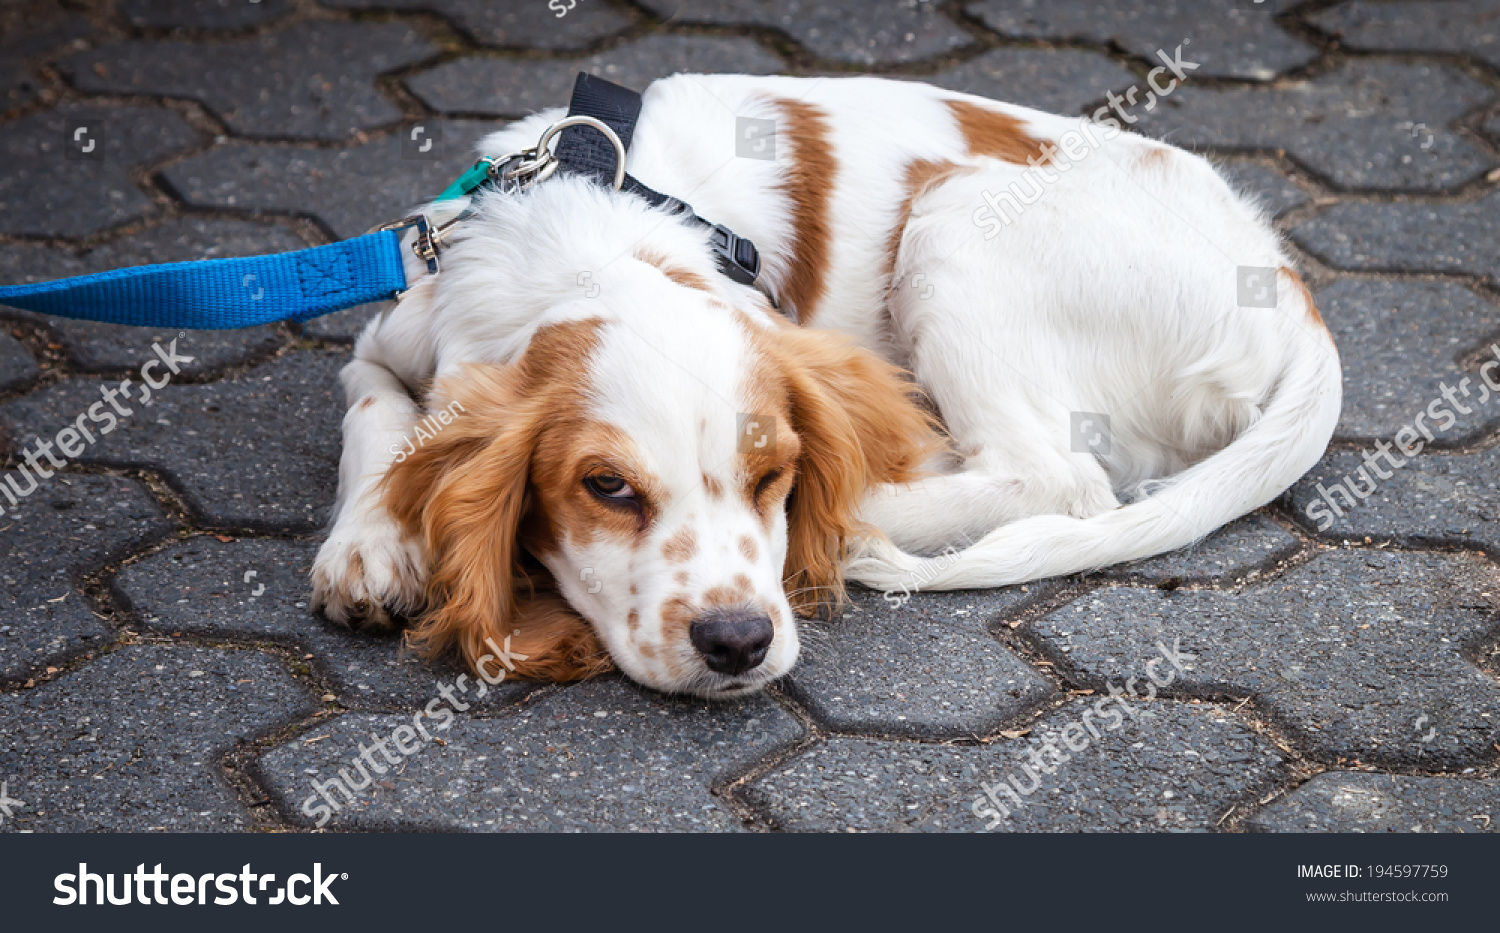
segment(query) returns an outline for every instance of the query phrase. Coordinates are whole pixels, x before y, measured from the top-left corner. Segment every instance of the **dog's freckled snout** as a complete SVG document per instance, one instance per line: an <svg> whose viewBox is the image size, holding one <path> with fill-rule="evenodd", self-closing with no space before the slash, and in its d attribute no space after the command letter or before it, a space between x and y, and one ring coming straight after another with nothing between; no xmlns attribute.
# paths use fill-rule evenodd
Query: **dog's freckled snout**
<svg viewBox="0 0 1500 933"><path fill-rule="evenodd" d="M774 636L774 627L770 618L762 614L745 610L714 610L702 615L693 622L690 628L690 640L709 668L718 673L733 675L753 669L763 661Z"/></svg>

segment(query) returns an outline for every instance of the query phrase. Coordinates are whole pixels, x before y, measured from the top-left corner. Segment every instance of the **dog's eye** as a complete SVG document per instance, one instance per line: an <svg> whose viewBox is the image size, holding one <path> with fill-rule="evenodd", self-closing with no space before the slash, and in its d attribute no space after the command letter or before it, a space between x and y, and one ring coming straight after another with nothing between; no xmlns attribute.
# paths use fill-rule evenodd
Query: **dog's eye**
<svg viewBox="0 0 1500 933"><path fill-rule="evenodd" d="M621 477L613 474L601 473L590 475L584 479L584 484L589 491L600 498L617 501L635 499L636 493L632 486Z"/></svg>
<svg viewBox="0 0 1500 933"><path fill-rule="evenodd" d="M773 486L783 476L783 470L778 468L767 473L757 483L754 494L754 499L759 500L765 492Z"/></svg>

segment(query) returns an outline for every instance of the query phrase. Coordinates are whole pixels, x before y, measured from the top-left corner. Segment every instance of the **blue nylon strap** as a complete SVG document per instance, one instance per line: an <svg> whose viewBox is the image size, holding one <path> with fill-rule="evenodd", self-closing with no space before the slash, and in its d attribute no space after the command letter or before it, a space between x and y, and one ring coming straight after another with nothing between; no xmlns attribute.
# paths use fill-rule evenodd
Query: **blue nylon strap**
<svg viewBox="0 0 1500 933"><path fill-rule="evenodd" d="M116 270L31 285L0 287L0 304L56 316L125 325L188 329L238 329L288 319L302 321L367 302L385 300L406 287L399 230L386 230L323 246L287 253L256 257L172 263Z"/></svg>

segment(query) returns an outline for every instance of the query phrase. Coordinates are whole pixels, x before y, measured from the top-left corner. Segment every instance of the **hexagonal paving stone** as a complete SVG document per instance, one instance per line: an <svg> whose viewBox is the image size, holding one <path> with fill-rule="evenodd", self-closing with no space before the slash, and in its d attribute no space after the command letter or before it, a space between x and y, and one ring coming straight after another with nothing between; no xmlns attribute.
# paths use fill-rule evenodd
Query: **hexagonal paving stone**
<svg viewBox="0 0 1500 933"><path fill-rule="evenodd" d="M1186 87L1153 112L1134 109L1144 131L1181 145L1260 149L1285 149L1291 157L1341 187L1421 190L1453 187L1481 175L1495 164L1493 159L1447 128L1448 124L1490 98L1492 92L1456 69L1443 66L1351 59L1336 71L1274 89Z"/></svg>
<svg viewBox="0 0 1500 933"><path fill-rule="evenodd" d="M1121 0L1114 2L1087 0L1021 4L1002 0L968 3L966 10L997 32L1008 37L1059 40L1080 40L1100 44L1116 43L1131 53L1159 64L1158 49L1173 57L1177 46L1183 44L1183 59L1202 63L1188 75L1203 76L1268 79L1283 71L1306 64L1319 56L1315 47L1277 27L1274 16L1293 4L1288 0L1190 0Z"/></svg>
<svg viewBox="0 0 1500 933"><path fill-rule="evenodd" d="M9 335L0 334L0 392L25 385L40 373L34 358L24 345Z"/></svg>
<svg viewBox="0 0 1500 933"><path fill-rule="evenodd" d="M1054 695L1051 685L995 639L987 627L1031 598L1014 587L995 591L878 594L858 587L850 590L850 602L842 618L830 622L802 624L803 650L788 687L819 720L838 731L937 737L986 735Z"/></svg>
<svg viewBox="0 0 1500 933"><path fill-rule="evenodd" d="M370 321L390 304L385 302L357 306L309 320L302 324L303 334L309 338L338 342L352 342L358 338Z"/></svg>
<svg viewBox="0 0 1500 933"><path fill-rule="evenodd" d="M121 569L114 586L125 602L151 630L287 644L314 655L311 662L335 684L339 703L355 709L419 709L437 694L437 681L451 682L464 670L452 662L428 664L403 647L399 637L356 633L315 616L307 607L310 593L309 574L318 543L249 538L224 543L213 537L199 535ZM496 710L531 691L531 685L505 681L484 703L486 711Z"/></svg>
<svg viewBox="0 0 1500 933"><path fill-rule="evenodd" d="M839 4L808 3L803 0L642 0L642 6L673 22L756 25L778 29L819 57L863 64L909 62L939 56L974 42L971 37L936 9L936 4L911 0L864 5L856 13Z"/></svg>
<svg viewBox="0 0 1500 933"><path fill-rule="evenodd" d="M268 23L290 11L290 0L122 0L118 8L133 26L152 28L182 28L216 30L238 29Z"/></svg>
<svg viewBox="0 0 1500 933"><path fill-rule="evenodd" d="M220 832L246 828L250 820L216 766L224 752L271 728L303 718L314 710L308 694L275 659L259 652L140 645L121 648L36 689L0 696L0 774L8 777L8 794L25 802L15 813L15 828L65 832L166 830L177 832Z"/></svg>
<svg viewBox="0 0 1500 933"><path fill-rule="evenodd" d="M1338 204L1293 229L1292 235L1304 247L1334 267L1346 269L1393 271L1451 271L1486 276L1493 282L1500 283L1500 190L1471 202L1394 202L1354 201Z"/></svg>
<svg viewBox="0 0 1500 933"><path fill-rule="evenodd" d="M1442 398L1444 385L1456 390L1468 375L1470 402L1451 408L1456 419L1438 440L1444 445L1463 444L1500 422L1500 399L1477 405L1483 383L1473 370L1460 365L1459 360L1500 339L1500 308L1464 287L1452 282L1354 279L1340 281L1318 292L1316 302L1339 347L1344 375L1343 408L1336 434L1343 437L1392 437L1432 402Z"/></svg>
<svg viewBox="0 0 1500 933"><path fill-rule="evenodd" d="M302 351L285 355L226 380L202 385L169 385L155 392L148 405L140 403L144 387L132 378L129 395L115 400L125 410L112 432L86 448L81 457L84 462L143 465L163 471L208 527L261 529L269 531L311 531L322 524L332 503L336 486L343 405L337 375L346 355L328 351ZM101 400L104 388L120 391L114 379L79 378L65 380L0 407L0 415L12 428L13 443L30 445L34 434L52 435ZM155 356L149 347L142 347L142 361Z"/></svg>
<svg viewBox="0 0 1500 933"><path fill-rule="evenodd" d="M444 732L442 716L422 720L445 745L426 743L418 734L392 736L401 727L414 734L411 716L350 713L318 728L319 741L294 740L262 757L257 772L291 821L312 824L321 804L312 784L337 779L341 768L356 784L373 777L375 785L359 792L354 805L333 785L323 784L329 796L341 805L330 821L335 828L397 825L487 831L655 830L660 831L738 830L741 822L711 795L710 788L800 737L801 726L764 696L719 703L662 697L612 677L566 688L510 716L476 720L460 713ZM375 746L377 740L402 741L385 760L400 760L405 749L416 749L393 774L372 773L357 762L363 742L377 770L389 771Z"/></svg>
<svg viewBox="0 0 1500 933"><path fill-rule="evenodd" d="M1348 48L1365 50L1458 52L1471 54L1500 69L1500 7L1492 0L1442 0L1417 6L1385 2L1349 2L1312 14L1308 19L1323 30L1336 37Z"/></svg>
<svg viewBox="0 0 1500 933"><path fill-rule="evenodd" d="M551 2L497 2L493 0L324 0L324 5L349 9L418 10L438 12L481 44L528 49L568 50L584 47L629 25L629 21L600 0L574 0L570 9L567 0L559 0L555 7Z"/></svg>
<svg viewBox="0 0 1500 933"><path fill-rule="evenodd" d="M8 269L6 285L42 281L140 265L282 252L305 248L307 244L282 227L199 217L179 218L125 238L115 240L83 254L32 244L0 244L0 268ZM43 323L59 335L74 365L85 371L120 371L141 364L141 351L156 342L166 343L179 333L159 329L127 327L0 309L1 313ZM181 365L184 373L196 376L266 355L285 342L278 330L271 325L228 331L190 331L179 338L179 352L194 357L194 362Z"/></svg>
<svg viewBox="0 0 1500 933"><path fill-rule="evenodd" d="M1108 91L1129 87L1136 79L1128 69L1098 53L1070 49L1052 50L1007 48L995 50L924 80L939 86L1054 113L1077 114L1096 101L1102 100Z"/></svg>
<svg viewBox="0 0 1500 933"><path fill-rule="evenodd" d="M80 237L157 211L148 198L131 182L128 170L157 160L196 141L198 136L181 117L163 108L143 106L106 107L70 103L0 126L0 158L8 168L0 176L0 232L28 235Z"/></svg>
<svg viewBox="0 0 1500 933"><path fill-rule="evenodd" d="M233 142L172 166L163 173L169 184L190 204L255 212L264 211L315 216L338 238L357 237L376 225L403 217L412 207L431 199L475 161L475 142L501 125L486 122L433 120L407 127L360 145L331 149ZM426 152L420 151L422 142L434 143ZM412 133L418 131L416 145L411 142Z"/></svg>
<svg viewBox="0 0 1500 933"><path fill-rule="evenodd" d="M1245 824L1254 831L1272 832L1500 832L1500 783L1490 780L1483 781L1433 777L1387 775L1355 772L1324 772L1255 814Z"/></svg>
<svg viewBox="0 0 1500 933"><path fill-rule="evenodd" d="M584 71L636 90L644 90L652 81L681 72L694 73L735 72L749 74L773 74L784 68L781 60L750 39L654 34L585 59L552 62L469 57L452 61L407 80L408 87L436 111L518 117L552 107L567 107L578 71Z"/></svg>
<svg viewBox="0 0 1500 933"><path fill-rule="evenodd" d="M113 630L94 615L77 586L80 576L170 533L172 528L148 490L137 482L116 477L53 473L13 506L6 495L0 494L0 576L0 678L16 679L44 665L113 640ZM0 472L0 482L19 492L27 492L37 480L28 467L26 475L14 470ZM51 471L45 458L39 458L44 469Z"/></svg>
<svg viewBox="0 0 1500 933"><path fill-rule="evenodd" d="M1282 759L1274 747L1224 710L1208 704L1126 702L1124 713L1111 702L1088 699L1071 700L1032 726L1031 736L972 748L834 737L814 746L736 791L755 809L766 814L774 827L787 830L976 832L991 827L1003 831L1098 831L1211 830L1233 805L1278 776ZM1010 814L993 808L980 818L971 807L984 798L983 785L988 783ZM1019 804L999 789L1009 776L1017 782ZM1042 737L1050 738L1057 754L1045 750ZM1096 703L1111 715L1095 712Z"/></svg>
<svg viewBox="0 0 1500 933"><path fill-rule="evenodd" d="M10 4L0 12L0 112L34 101L43 84L29 65L33 59L90 33L93 29L83 16L62 9L52 3Z"/></svg>
<svg viewBox="0 0 1500 933"><path fill-rule="evenodd" d="M373 80L378 74L420 61L437 50L406 24L311 21L252 38L227 42L129 41L82 53L58 64L83 91L163 95L199 99L238 133L279 138L337 138L400 119L400 111L377 91ZM214 68L205 70L202 63L212 60Z"/></svg>
<svg viewBox="0 0 1500 933"><path fill-rule="evenodd" d="M1098 575L1103 578L1157 583L1234 585L1273 567L1300 551L1302 541L1263 514L1256 513L1233 522L1193 545L1168 554L1107 568Z"/></svg>
<svg viewBox="0 0 1500 933"><path fill-rule="evenodd" d="M1433 767L1475 763L1492 755L1491 743L1500 739L1500 686L1476 668L1466 653L1500 624L1500 582L1492 565L1475 555L1344 550L1321 553L1310 562L1240 592L1113 587L1089 593L1028 626L1030 634L1065 659L1083 681L1101 684L1132 677L1143 691L1149 662L1174 648L1194 656L1166 692L1214 696L1251 694L1294 735L1308 754L1321 759L1356 758L1368 763L1413 764ZM1414 725L1420 717L1439 732L1430 742ZM1174 670L1159 660L1151 666L1163 677Z"/></svg>
<svg viewBox="0 0 1500 933"><path fill-rule="evenodd" d="M1216 167L1230 182L1235 189L1255 199L1271 218L1276 218L1290 210L1308 202L1311 198L1304 189L1282 172L1268 164L1242 161L1216 161Z"/></svg>
<svg viewBox="0 0 1500 933"><path fill-rule="evenodd" d="M1423 449L1413 460L1388 447L1397 469L1372 446L1364 451L1341 450L1331 451L1290 490L1293 514L1305 526L1334 540L1396 542L1406 546L1449 546L1482 547L1500 558L1500 486L1500 447L1493 446L1474 454L1429 453ZM1351 495L1334 487L1353 488L1366 494L1357 507L1350 508ZM1370 453L1376 467L1366 465L1365 453ZM1318 491L1320 486L1328 492L1326 498ZM1329 508L1331 501L1342 515Z"/></svg>

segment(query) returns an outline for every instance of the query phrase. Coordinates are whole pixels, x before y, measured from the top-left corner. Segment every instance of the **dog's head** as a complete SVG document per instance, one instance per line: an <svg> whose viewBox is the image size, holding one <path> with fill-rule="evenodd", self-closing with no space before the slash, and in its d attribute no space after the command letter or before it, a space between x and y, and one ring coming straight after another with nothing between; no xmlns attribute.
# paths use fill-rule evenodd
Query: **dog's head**
<svg viewBox="0 0 1500 933"><path fill-rule="evenodd" d="M609 301L579 301L532 332L523 352L507 367L472 367L437 384L433 398L453 401L454 421L392 468L386 484L387 506L426 546L430 563L428 605L412 636L433 651L456 645L472 663L498 672L495 647L506 644L522 676L556 680L577 679L616 666L637 681L662 690L720 697L752 691L790 670L799 652L795 617L842 596L841 560L855 530L861 497L872 484L907 481L931 449L932 426L900 371L832 334L789 326L773 313L736 308L692 276L664 273L659 262L630 259L636 270L611 276ZM645 314L617 314L621 302L651 310Z"/></svg>

